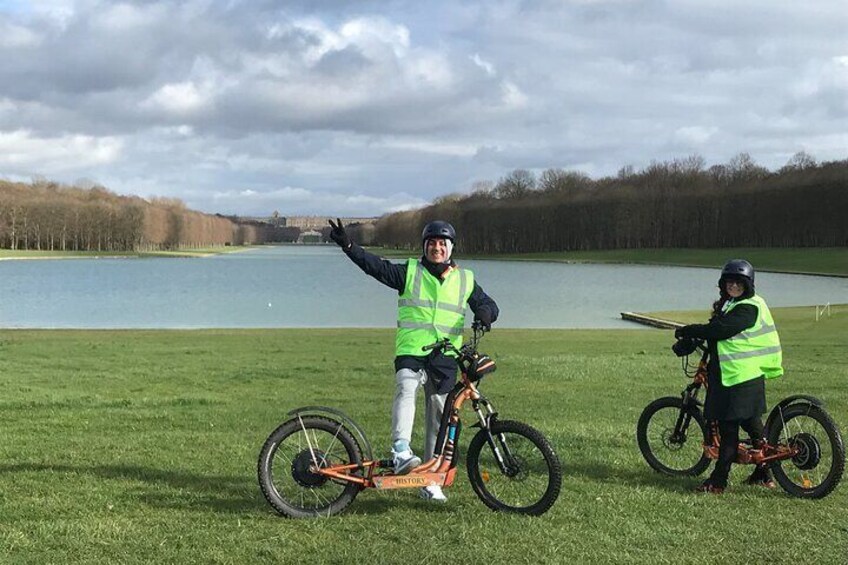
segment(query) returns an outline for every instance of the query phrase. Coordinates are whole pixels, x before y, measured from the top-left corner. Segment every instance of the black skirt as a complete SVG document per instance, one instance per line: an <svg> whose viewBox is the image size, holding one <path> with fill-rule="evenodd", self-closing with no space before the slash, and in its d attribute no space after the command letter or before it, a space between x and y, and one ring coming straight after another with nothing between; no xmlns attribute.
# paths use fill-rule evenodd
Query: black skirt
<svg viewBox="0 0 848 565"><path fill-rule="evenodd" d="M763 376L729 387L722 385L720 371L708 371L708 389L705 404L704 414L706 419L710 420L733 421L741 421L760 416L766 412L765 379Z"/></svg>

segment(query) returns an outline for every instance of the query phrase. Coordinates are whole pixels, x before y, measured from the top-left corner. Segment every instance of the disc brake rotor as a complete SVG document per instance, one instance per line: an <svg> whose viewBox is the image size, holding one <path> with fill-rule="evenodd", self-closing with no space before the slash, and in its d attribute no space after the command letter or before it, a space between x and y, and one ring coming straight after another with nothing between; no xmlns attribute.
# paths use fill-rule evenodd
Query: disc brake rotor
<svg viewBox="0 0 848 565"><path fill-rule="evenodd" d="M524 461L522 457L513 455L510 459L512 460L506 462L506 471L505 475L513 480L522 481L526 479L528 474L526 462Z"/></svg>
<svg viewBox="0 0 848 565"><path fill-rule="evenodd" d="M678 450L682 448L686 441L686 437L684 433L675 434L673 430L667 429L662 432L661 439L662 442L665 447L671 450Z"/></svg>

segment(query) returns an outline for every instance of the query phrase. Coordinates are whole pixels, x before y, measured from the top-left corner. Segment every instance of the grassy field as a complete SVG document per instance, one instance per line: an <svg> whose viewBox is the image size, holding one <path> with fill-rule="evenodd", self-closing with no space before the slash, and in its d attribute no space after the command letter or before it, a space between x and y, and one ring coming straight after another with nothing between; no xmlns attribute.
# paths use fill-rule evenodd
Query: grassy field
<svg viewBox="0 0 848 565"><path fill-rule="evenodd" d="M812 273L848 276L848 247L835 248L740 248L718 249L628 249L601 251L583 251L544 253L510 254L479 256L460 254L458 257L487 259L568 262L653 264L706 267L719 269L729 259L744 258L750 261L757 270L764 271L796 273ZM374 252L390 257L410 257L410 251L376 248Z"/></svg>
<svg viewBox="0 0 848 565"><path fill-rule="evenodd" d="M657 397L678 394L687 382L670 350L671 332L659 330L494 330L482 347L497 359L500 369L481 386L503 417L527 421L548 435L564 463L565 478L559 502L542 518L494 514L475 498L462 468L447 505L429 505L412 491L363 492L345 513L329 519L294 521L277 517L260 495L255 476L256 457L265 438L293 407L317 403L340 408L364 425L377 449L388 447L392 378L393 333L389 330L133 331L0 331L2 397L0 404L0 563L419 563L733 563L848 563L848 483L821 501L805 501L739 484L750 469L734 468L731 488L723 497L692 494L697 479L669 479L653 473L642 460L635 442L635 425L643 406ZM786 377L768 385L770 402L800 391L824 398L831 413L848 434L848 366L848 307L842 306L817 323L810 308L774 310L785 348ZM704 313L673 314L677 320L703 319ZM472 436L468 427L459 444L465 447Z"/></svg>

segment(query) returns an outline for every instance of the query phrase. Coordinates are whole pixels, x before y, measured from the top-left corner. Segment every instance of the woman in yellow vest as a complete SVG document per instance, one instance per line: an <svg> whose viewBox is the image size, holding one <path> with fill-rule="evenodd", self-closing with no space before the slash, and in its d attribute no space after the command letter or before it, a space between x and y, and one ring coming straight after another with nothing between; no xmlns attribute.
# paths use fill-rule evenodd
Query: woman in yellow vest
<svg viewBox="0 0 848 565"><path fill-rule="evenodd" d="M415 412L415 396L418 389L424 387L426 418L424 461L432 457L447 394L455 385L457 370L456 360L440 351L425 354L421 348L447 336L458 349L462 342L466 305L470 307L476 319L488 326L497 319L499 311L496 304L477 283L471 270L459 268L451 258L456 236L453 226L445 221L432 221L425 226L422 235L422 256L398 265L369 253L351 241L339 218L336 223L329 222L332 228L330 236L356 265L369 275L398 292L398 311L395 358L396 388L392 411L392 450L395 474L405 474L423 462L413 453L410 444ZM420 496L431 501L445 502L446 498L439 485L421 488Z"/></svg>
<svg viewBox="0 0 848 565"><path fill-rule="evenodd" d="M783 375L780 341L772 316L764 300L755 294L753 267L748 261L736 259L730 261L723 267L719 281L720 298L714 303L712 316L708 324L697 324L685 326L676 330L675 337L706 339L710 352L708 371L708 390L705 405L705 418L709 421L717 421L721 441L718 460L710 477L696 489L700 492L721 493L726 488L731 465L736 460L740 426L747 432L756 448L765 443L761 415L766 411L765 379ZM774 488L774 483L770 471L767 467L758 466L745 483Z"/></svg>

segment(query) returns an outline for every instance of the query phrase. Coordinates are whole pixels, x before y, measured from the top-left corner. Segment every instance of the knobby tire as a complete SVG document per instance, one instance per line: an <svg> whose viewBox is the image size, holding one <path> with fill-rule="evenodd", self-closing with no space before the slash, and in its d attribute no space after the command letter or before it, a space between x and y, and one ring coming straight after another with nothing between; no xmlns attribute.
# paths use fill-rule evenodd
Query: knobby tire
<svg viewBox="0 0 848 565"><path fill-rule="evenodd" d="M561 464L551 445L542 433L528 425L514 421L495 421L489 430L497 443L500 435L505 438L507 446L515 450L513 476L504 475L497 465L485 430L480 430L471 441L467 453L467 471L473 490L485 505L496 511L538 516L550 509L559 496L562 480ZM508 496L509 491L513 492L514 496Z"/></svg>
<svg viewBox="0 0 848 565"><path fill-rule="evenodd" d="M819 434L815 436L820 447L825 439L829 461L823 460L808 472L797 467L795 458L772 462L771 467L775 480L788 494L801 498L820 499L831 493L839 483L843 475L845 463L845 450L842 438L837 426L830 416L820 407L803 403L791 405L784 409L782 418L778 418L766 433L770 445L786 444L787 435L790 439L800 433L810 433L814 428L810 426L801 427L796 420L806 417L816 422L824 433L825 438ZM811 476L818 481L812 484ZM805 479L811 482L805 485Z"/></svg>
<svg viewBox="0 0 848 565"><path fill-rule="evenodd" d="M320 416L302 416L302 422L297 418L285 422L272 432L261 449L257 468L259 483L263 494L268 502L279 514L291 518L306 518L335 515L345 509L354 499L361 489L358 484L335 480L301 471L300 476L296 474L293 454L300 455L302 462L309 447L302 441L295 442L294 437L305 429L311 434L310 440L319 439L325 444L317 446L322 449L331 448L327 458L334 458L329 464L344 464L362 461L361 448L350 432L340 422ZM329 493L320 492L326 486Z"/></svg>
<svg viewBox="0 0 848 565"><path fill-rule="evenodd" d="M686 413L689 417L689 423L684 442L671 442L672 437L677 420L683 409L683 399L678 397L663 397L652 402L643 410L637 425L637 443L644 458L651 468L660 473L671 476L698 476L708 468L710 461L702 449L707 437L707 427L701 411L695 406L686 407ZM682 455L680 464L675 464L672 460L675 455ZM650 437L655 428L660 433L660 437Z"/></svg>

